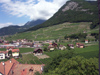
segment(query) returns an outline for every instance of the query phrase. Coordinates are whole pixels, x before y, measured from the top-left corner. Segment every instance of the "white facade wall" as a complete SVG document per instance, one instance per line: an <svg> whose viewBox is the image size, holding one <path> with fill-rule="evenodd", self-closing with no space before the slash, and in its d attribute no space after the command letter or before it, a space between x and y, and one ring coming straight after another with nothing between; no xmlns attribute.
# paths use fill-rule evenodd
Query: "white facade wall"
<svg viewBox="0 0 100 75"><path fill-rule="evenodd" d="M5 59L5 54L4 53L0 53L0 59Z"/></svg>
<svg viewBox="0 0 100 75"><path fill-rule="evenodd" d="M19 56L19 53L12 53L13 58L14 57Z"/></svg>

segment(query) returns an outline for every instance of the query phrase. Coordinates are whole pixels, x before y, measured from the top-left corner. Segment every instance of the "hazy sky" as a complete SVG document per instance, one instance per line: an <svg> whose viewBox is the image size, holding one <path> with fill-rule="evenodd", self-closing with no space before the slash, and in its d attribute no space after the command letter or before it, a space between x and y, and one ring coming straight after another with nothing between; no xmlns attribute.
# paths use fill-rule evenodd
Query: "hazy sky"
<svg viewBox="0 0 100 75"><path fill-rule="evenodd" d="M52 16L53 16L54 13L57 12L58 9L68 1L66 0L0 0L0 28L10 25L15 25L15 24L19 25L23 25L24 24L28 21L40 19L42 19L46 20Z"/></svg>

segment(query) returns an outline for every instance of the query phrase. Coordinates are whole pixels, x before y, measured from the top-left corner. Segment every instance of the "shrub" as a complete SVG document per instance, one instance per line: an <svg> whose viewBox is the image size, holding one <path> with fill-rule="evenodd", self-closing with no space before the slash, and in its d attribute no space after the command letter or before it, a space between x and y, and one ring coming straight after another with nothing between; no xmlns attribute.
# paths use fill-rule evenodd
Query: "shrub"
<svg viewBox="0 0 100 75"><path fill-rule="evenodd" d="M99 73L99 66L98 68L99 63L97 58L92 58L88 59L78 56L72 58L70 59L66 59L68 58L62 59L62 60L59 65L59 66L54 69L56 70L49 70L49 73L47 74L52 75L50 74L55 75L57 75L55 74L60 75L98 75Z"/></svg>

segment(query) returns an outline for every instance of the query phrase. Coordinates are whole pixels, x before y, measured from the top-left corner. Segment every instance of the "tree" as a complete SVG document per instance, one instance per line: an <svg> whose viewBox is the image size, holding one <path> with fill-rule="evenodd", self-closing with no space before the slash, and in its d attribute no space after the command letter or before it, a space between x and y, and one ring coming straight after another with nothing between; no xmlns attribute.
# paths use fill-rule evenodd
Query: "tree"
<svg viewBox="0 0 100 75"><path fill-rule="evenodd" d="M51 62L48 63L47 66L44 67L44 71L47 72L50 70L54 70L57 66L59 66L60 63L62 59L67 58L68 58L68 59L73 57L75 55L74 50L69 50L64 53L59 53L59 54L54 56L51 61Z"/></svg>
<svg viewBox="0 0 100 75"><path fill-rule="evenodd" d="M48 51L47 47L44 47L44 51Z"/></svg>
<svg viewBox="0 0 100 75"><path fill-rule="evenodd" d="M11 58L12 54L12 52L11 49L8 53L8 57L9 55Z"/></svg>
<svg viewBox="0 0 100 75"><path fill-rule="evenodd" d="M97 58L93 58L87 59L83 57L79 56L75 56L77 57L73 57L70 59L66 58L61 61L59 65L60 66L58 66L53 70L49 70L49 73L46 75L50 74L48 75L98 75L99 73L99 66L98 68L99 63Z"/></svg>

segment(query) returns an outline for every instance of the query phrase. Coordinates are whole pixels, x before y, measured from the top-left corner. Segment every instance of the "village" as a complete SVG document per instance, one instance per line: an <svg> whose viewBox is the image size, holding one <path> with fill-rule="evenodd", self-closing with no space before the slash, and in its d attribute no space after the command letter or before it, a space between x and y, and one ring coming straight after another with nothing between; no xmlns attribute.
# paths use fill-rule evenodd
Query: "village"
<svg viewBox="0 0 100 75"><path fill-rule="evenodd" d="M0 67L0 75L4 75L2 74L9 75L24 75L24 74L28 75L32 75L36 73L37 72L41 73L43 72L43 68L45 65L46 64L42 62L47 59L48 58L50 58L50 56L46 55L45 51L46 52L52 52L56 50L64 51L72 49L74 50L76 48L85 48L85 44L88 44L89 43L88 40L84 40L86 41L83 43L76 42L75 44L72 43L64 45L59 43L59 40L57 40L57 43L55 40L39 41L35 41L24 39L19 39L15 41L9 42L2 39L0 39L0 62L1 60ZM32 59L35 63L33 63L35 64L26 62L22 63L17 60L22 60L23 62L22 58L23 59L22 57L27 54L33 56L31 57L35 57L34 56L38 59L38 61L42 63L39 64L35 62L37 61L33 59L35 58L33 58ZM27 49L27 50L24 54L24 51L25 50L21 50L19 49ZM30 47L31 51L28 50L29 49ZM25 58L26 60L28 59L26 58ZM6 50L1 50L4 49ZM21 52L22 51L23 51L23 53ZM29 56L25 56L27 57ZM41 61L42 59L43 61ZM9 69L8 67L9 65ZM18 73L20 74L17 74Z"/></svg>
<svg viewBox="0 0 100 75"><path fill-rule="evenodd" d="M42 55L43 51L45 50L44 46L46 45L44 44L48 44L48 47L46 48L48 51L52 51L56 49L61 50L66 50L68 46L70 49L74 49L74 47L83 48L86 46L82 43L76 43L76 46L73 45L75 44L67 44L67 46L66 46L59 44L59 46L56 42L55 44L55 40L51 40L43 41L43 42L28 40L24 39L20 40L22 39L16 41L12 41L10 44L8 41L0 40L1 46L0 44L0 48L6 48L6 51L0 51L0 60L3 59L10 58L10 56L15 57L13 58L18 58L20 54L20 52L19 48L33 48L34 50L33 49L33 53L36 57L36 55ZM85 43L88 43L88 40L85 40Z"/></svg>

